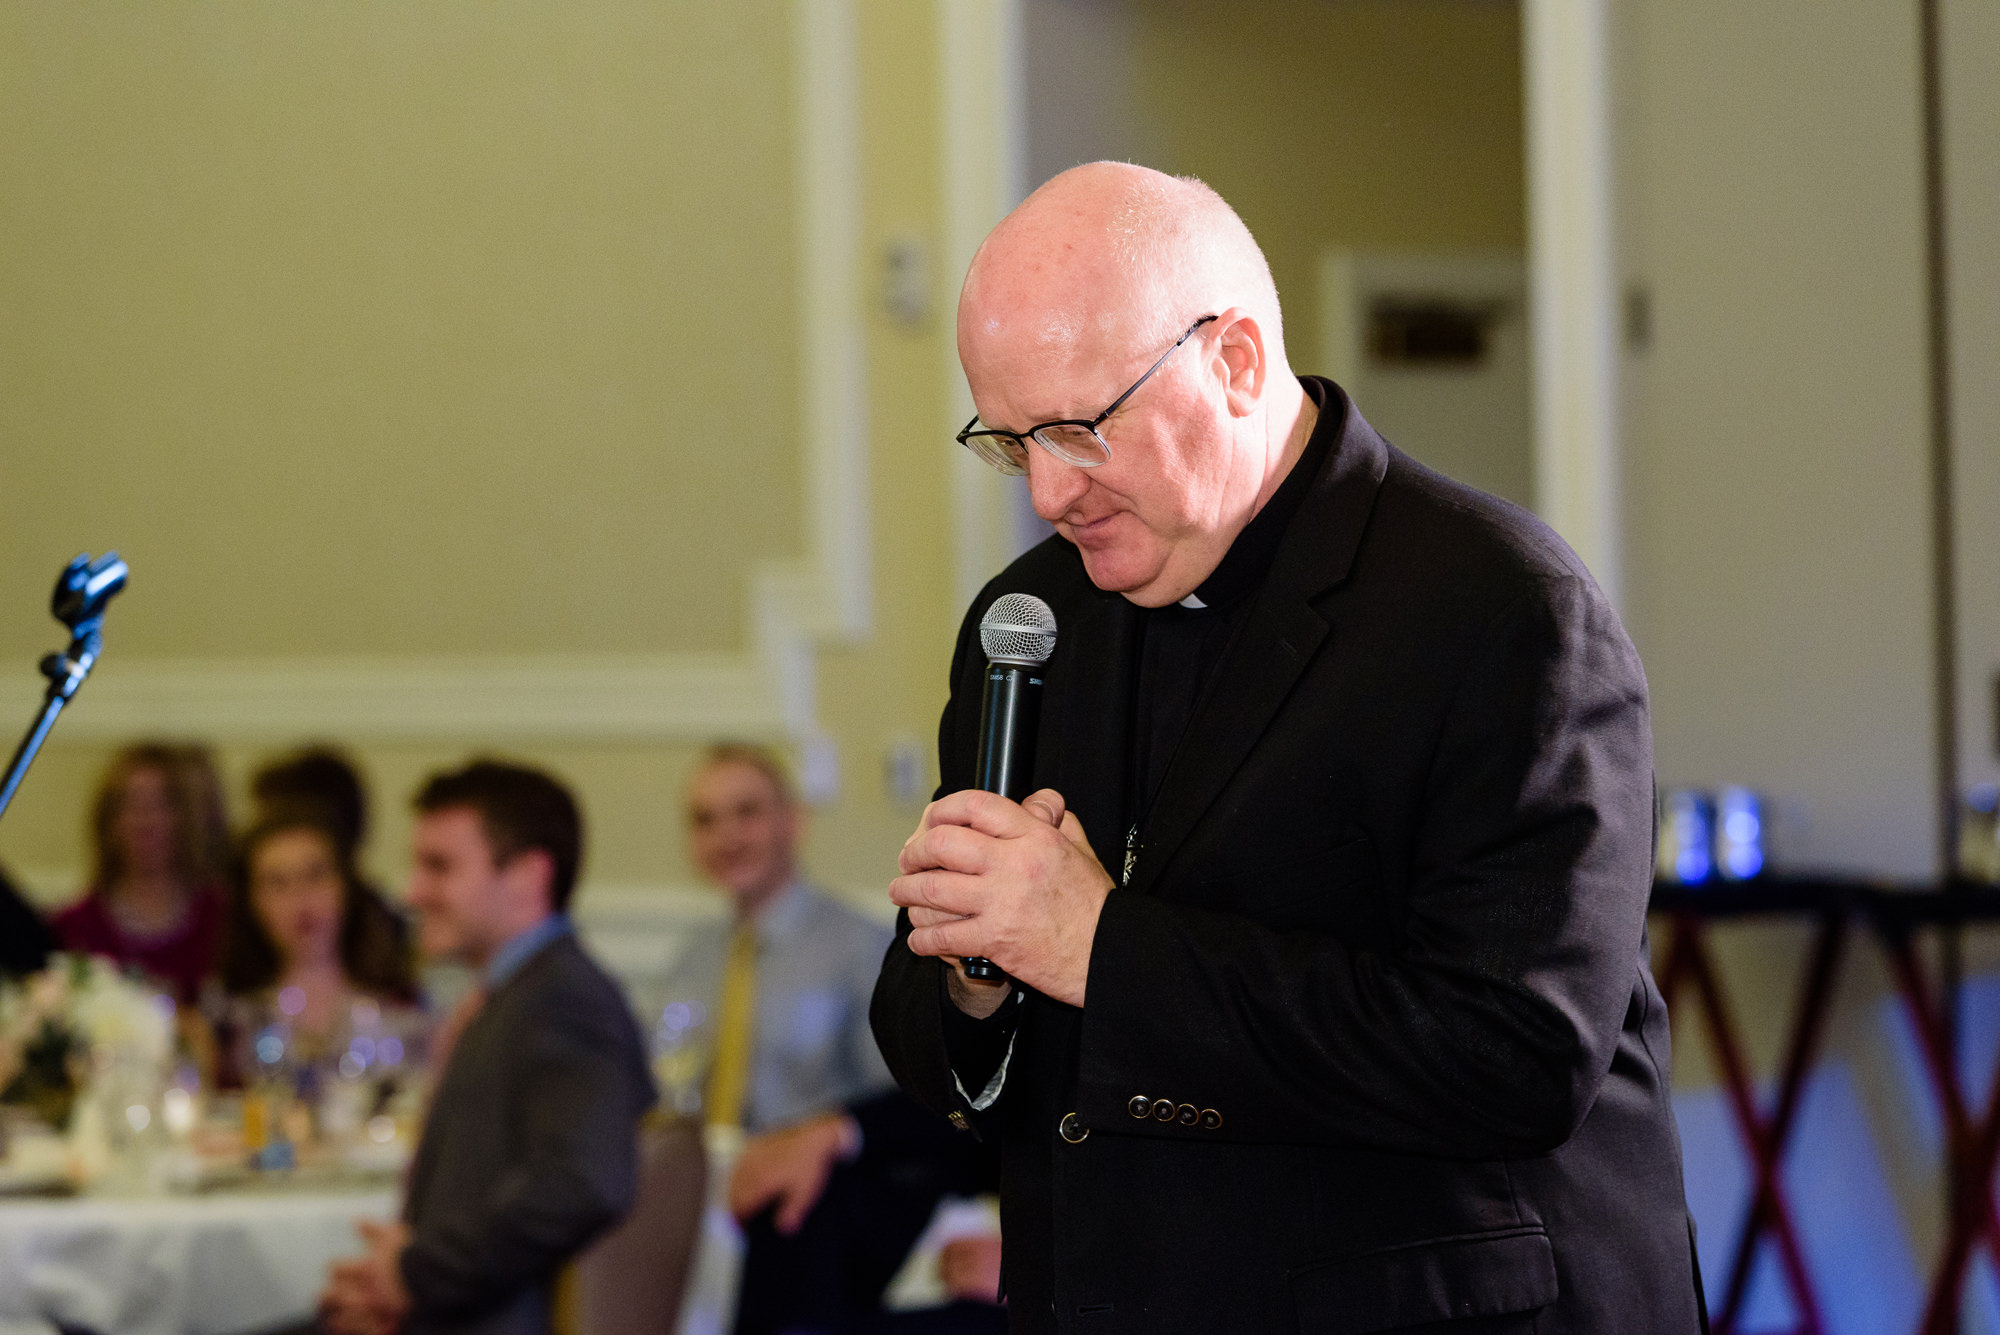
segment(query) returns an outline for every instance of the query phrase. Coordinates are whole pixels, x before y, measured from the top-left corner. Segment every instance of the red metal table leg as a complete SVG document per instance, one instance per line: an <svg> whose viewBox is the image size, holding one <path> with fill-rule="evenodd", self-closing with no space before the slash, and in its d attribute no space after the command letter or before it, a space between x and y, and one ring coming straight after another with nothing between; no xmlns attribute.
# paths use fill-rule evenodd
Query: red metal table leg
<svg viewBox="0 0 2000 1335"><path fill-rule="evenodd" d="M1812 961L1804 978L1782 1066L1778 1098L1769 1117L1759 1111L1734 1016L1708 953L1700 921L1688 913L1676 916L1674 939L1660 980L1663 993L1672 993L1684 979L1695 986L1737 1126L1753 1167L1754 1185L1714 1323L1718 1335L1734 1331L1747 1295L1757 1243L1767 1235L1774 1244L1799 1313L1798 1335L1819 1335L1823 1323L1782 1179L1783 1154L1795 1123L1806 1075L1817 1052L1849 926L1844 912L1830 912L1822 921Z"/></svg>
<svg viewBox="0 0 2000 1335"><path fill-rule="evenodd" d="M1764 1153L1756 1158L1757 1180L1738 1238L1725 1295L1724 1316L1733 1328L1747 1291L1757 1243L1767 1229L1795 1227L1781 1191L1783 1157L1797 1117L1807 1075L1817 1056L1848 934L1846 914L1830 914L1822 919L1810 964L1802 982L1781 1067L1777 1101L1764 1127ZM1801 1301L1802 1328L1816 1329L1819 1319L1811 1296ZM1799 1285L1805 1268L1801 1257L1794 1280ZM1795 1254L1799 1247L1794 1234L1789 1246ZM1789 1245L1779 1233L1780 1247Z"/></svg>
<svg viewBox="0 0 2000 1335"><path fill-rule="evenodd" d="M1952 1335L1958 1329L1958 1306L1974 1247L1983 1243L2000 1267L2000 1216L1993 1201L1993 1180L2000 1153L2000 1069L1978 1122L1971 1116L1945 1036L1945 1023L1933 998L1930 983L1906 930L1883 928L1883 944L1918 1037L1920 1051L1945 1120L1947 1170L1950 1175L1952 1204L1945 1242L1920 1328L1924 1335Z"/></svg>

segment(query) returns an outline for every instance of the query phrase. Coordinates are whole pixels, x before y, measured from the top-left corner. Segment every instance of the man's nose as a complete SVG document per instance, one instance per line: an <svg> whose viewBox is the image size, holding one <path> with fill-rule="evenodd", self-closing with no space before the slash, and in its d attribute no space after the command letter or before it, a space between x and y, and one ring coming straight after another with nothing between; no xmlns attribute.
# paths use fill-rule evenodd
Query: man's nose
<svg viewBox="0 0 2000 1335"><path fill-rule="evenodd" d="M1070 510L1088 488L1089 480L1084 470L1058 459L1037 446L1029 450L1027 479L1033 508L1039 517L1053 524Z"/></svg>

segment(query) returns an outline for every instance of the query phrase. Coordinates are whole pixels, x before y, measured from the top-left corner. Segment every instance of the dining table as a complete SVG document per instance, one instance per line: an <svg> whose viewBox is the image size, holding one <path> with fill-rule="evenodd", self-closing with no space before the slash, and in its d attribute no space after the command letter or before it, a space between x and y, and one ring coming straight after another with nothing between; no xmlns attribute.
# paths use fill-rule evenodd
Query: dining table
<svg viewBox="0 0 2000 1335"><path fill-rule="evenodd" d="M0 1198L0 1335L46 1335L81 1330L103 1335L251 1335L303 1322L311 1316L330 1263L361 1250L355 1226L361 1219L394 1217L398 1193L380 1181L365 1185L286 1188L266 1184L185 1195L32 1197Z"/></svg>

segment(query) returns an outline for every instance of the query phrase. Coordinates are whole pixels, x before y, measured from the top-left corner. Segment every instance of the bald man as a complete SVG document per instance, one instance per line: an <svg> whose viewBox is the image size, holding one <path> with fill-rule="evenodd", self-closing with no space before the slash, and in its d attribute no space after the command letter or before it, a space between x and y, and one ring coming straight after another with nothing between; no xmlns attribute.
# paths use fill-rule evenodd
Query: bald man
<svg viewBox="0 0 2000 1335"><path fill-rule="evenodd" d="M941 790L903 850L891 897L905 910L872 1000L872 1024L893 1073L918 1102L1004 1149L1004 1279L1013 1329L1034 1332L1693 1332L1704 1327L1667 1081L1669 1031L1645 947L1653 804L1645 678L1617 618L1577 556L1531 515L1432 473L1382 441L1336 385L1288 368L1279 301L1257 243L1207 187L1123 164L1092 164L1054 178L997 227L976 256L959 302L958 344L978 414L960 440L1005 471L1025 472L1036 510L1058 530L990 583L965 615L940 732ZM1043 597L1059 621L1036 751L1037 792L1021 804L972 790L983 663L975 627L992 600L1013 591ZM990 957L1011 979L992 986L965 977L961 959Z"/></svg>

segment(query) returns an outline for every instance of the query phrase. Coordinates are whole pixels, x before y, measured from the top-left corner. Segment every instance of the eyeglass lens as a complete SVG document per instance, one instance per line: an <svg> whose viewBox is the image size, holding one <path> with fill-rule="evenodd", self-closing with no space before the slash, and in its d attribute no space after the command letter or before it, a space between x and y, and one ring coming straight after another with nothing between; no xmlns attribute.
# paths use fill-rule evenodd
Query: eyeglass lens
<svg viewBox="0 0 2000 1335"><path fill-rule="evenodd" d="M1057 457L1072 464L1088 467L1108 462L1109 453L1102 439L1090 428L1077 424L1058 424L1041 427L1034 432L1035 439Z"/></svg>
<svg viewBox="0 0 2000 1335"><path fill-rule="evenodd" d="M1024 442L1010 436L982 432L968 435L964 441L982 460L1004 473L1011 475L1024 475L1027 470L1027 452Z"/></svg>

